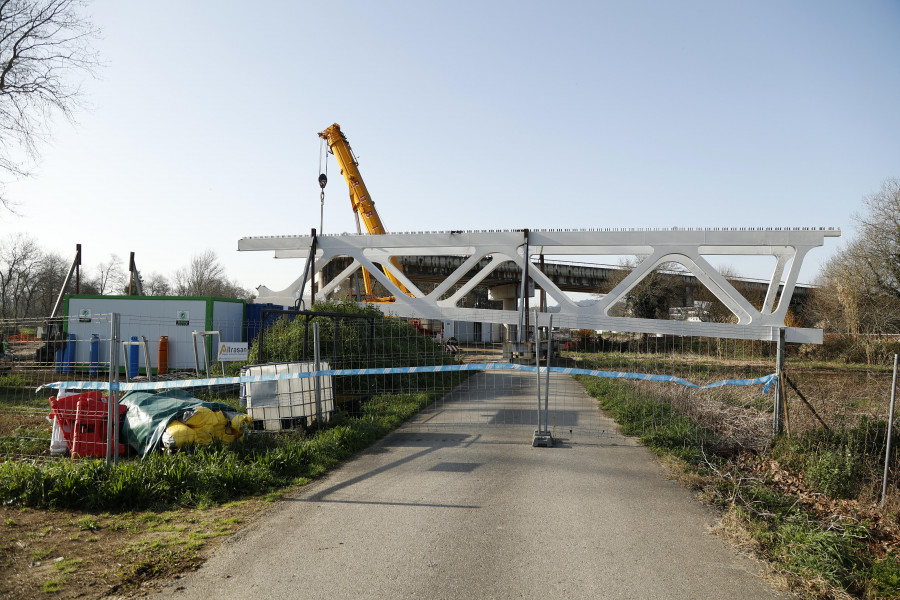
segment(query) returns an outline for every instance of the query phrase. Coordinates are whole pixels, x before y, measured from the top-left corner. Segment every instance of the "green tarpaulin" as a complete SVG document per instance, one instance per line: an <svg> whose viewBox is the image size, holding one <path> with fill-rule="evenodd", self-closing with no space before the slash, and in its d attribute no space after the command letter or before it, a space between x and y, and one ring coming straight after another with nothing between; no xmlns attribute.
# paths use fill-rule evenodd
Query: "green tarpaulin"
<svg viewBox="0 0 900 600"><path fill-rule="evenodd" d="M168 424L174 419L183 420L182 417L197 407L202 406L214 411L221 411L230 415L236 412L233 407L222 403L202 401L183 390L173 389L159 392L131 391L124 394L119 401L128 408L121 426L121 437L131 448L142 456L145 456L157 447Z"/></svg>

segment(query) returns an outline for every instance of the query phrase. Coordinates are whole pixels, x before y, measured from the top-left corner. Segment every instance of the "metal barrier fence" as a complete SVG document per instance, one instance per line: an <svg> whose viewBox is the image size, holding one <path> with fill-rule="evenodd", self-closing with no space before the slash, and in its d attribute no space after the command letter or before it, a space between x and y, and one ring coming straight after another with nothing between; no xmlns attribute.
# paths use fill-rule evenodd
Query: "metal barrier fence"
<svg viewBox="0 0 900 600"><path fill-rule="evenodd" d="M652 420L656 404L689 416L734 448L760 450L771 446L774 402L775 343L756 341L574 330L559 318L550 324L545 315L521 337L501 325L415 322L368 312L353 314L286 312L266 313L258 324L240 321L194 322L186 319L125 315L110 315L81 315L64 319L1 321L4 354L0 360L0 460L55 460L72 454L65 440L53 439L50 398L93 389L115 398L130 391L181 390L201 400L225 403L240 412L250 409L258 432L313 426L333 409L356 413L365 402L392 394L427 394L435 400L409 426L423 428L521 427L524 442L537 432L557 438L619 436L572 374L614 380L618 393L652 400L644 406ZM804 361L802 349L790 348L784 372L787 394L785 425L792 436L822 430L852 432L871 448L883 442L892 375L888 367L848 367ZM247 361L218 362L217 346L224 342L247 342ZM319 366L246 370L247 365L308 364L319 358ZM77 420L77 406L70 402L55 409L60 416ZM93 435L118 441L115 416L106 418L113 426ZM314 356L314 327L319 328L318 357ZM139 454L139 449L125 447L125 457ZM292 393L302 401L278 399Z"/></svg>

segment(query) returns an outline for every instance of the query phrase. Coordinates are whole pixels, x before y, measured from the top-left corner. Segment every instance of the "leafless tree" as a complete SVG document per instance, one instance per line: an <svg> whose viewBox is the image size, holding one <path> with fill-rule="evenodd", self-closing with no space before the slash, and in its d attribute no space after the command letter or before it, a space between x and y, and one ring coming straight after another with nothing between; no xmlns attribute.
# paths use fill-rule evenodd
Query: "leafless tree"
<svg viewBox="0 0 900 600"><path fill-rule="evenodd" d="M866 272L865 275L872 278L877 287L886 294L900 298L900 179L892 178L885 181L880 192L864 197L863 204L865 211L854 216L859 229L859 238L847 247L848 260Z"/></svg>
<svg viewBox="0 0 900 600"><path fill-rule="evenodd" d="M54 114L61 114L71 120L75 110L79 105L80 85L76 78L93 73L99 62L91 46L98 32L83 12L87 0L0 0L0 169L6 176L18 177L28 175L28 163L36 158L38 143L48 138L51 119ZM0 190L0 204L10 209L10 201Z"/></svg>
<svg viewBox="0 0 900 600"><path fill-rule="evenodd" d="M831 332L858 335L896 333L900 327L900 298L884 289L884 279L879 279L867 265L865 259L866 251L860 247L864 242L863 237L851 241L844 252L833 257L826 263L817 281L817 285L810 302L809 312L815 325Z"/></svg>
<svg viewBox="0 0 900 600"><path fill-rule="evenodd" d="M211 248L201 253L193 256L189 265L176 271L174 278L174 290L177 295L235 298L250 298L250 292L234 281L228 279L216 253Z"/></svg>
<svg viewBox="0 0 900 600"><path fill-rule="evenodd" d="M4 318L20 318L26 316L36 281L41 261L42 253L40 248L35 240L23 234L18 234L0 243L0 315Z"/></svg>
<svg viewBox="0 0 900 600"><path fill-rule="evenodd" d="M825 264L819 276L808 310L810 318L814 325L831 332L858 335L896 333L900 328L900 180L893 178L885 181L880 192L863 198L864 211L853 217L859 227L859 233Z"/></svg>
<svg viewBox="0 0 900 600"><path fill-rule="evenodd" d="M27 317L46 317L50 315L53 309L68 271L70 262L59 254L43 252L34 287L34 292L27 311ZM68 285L66 293L75 293L75 284L74 279Z"/></svg>
<svg viewBox="0 0 900 600"><path fill-rule="evenodd" d="M111 254L107 261L99 263L96 268L96 275L91 282L99 294L115 294L122 293L127 280L126 273L122 265L122 261L116 254Z"/></svg>
<svg viewBox="0 0 900 600"><path fill-rule="evenodd" d="M143 282L143 288L146 295L153 296L165 296L170 295L172 291L172 287L167 278L158 272L154 272L149 275L147 281Z"/></svg>

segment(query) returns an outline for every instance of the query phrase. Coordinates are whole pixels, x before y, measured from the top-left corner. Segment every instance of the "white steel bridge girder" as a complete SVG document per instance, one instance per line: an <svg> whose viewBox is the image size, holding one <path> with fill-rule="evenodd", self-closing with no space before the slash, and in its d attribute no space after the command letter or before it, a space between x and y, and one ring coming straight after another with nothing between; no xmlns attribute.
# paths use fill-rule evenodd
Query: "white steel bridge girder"
<svg viewBox="0 0 900 600"><path fill-rule="evenodd" d="M360 267L366 268L397 300L381 307L392 315L418 318L515 324L520 323L520 312L458 307L458 301L502 263L512 261L523 267L527 236L529 278L560 304L560 313L554 313L554 324L573 328L773 341L778 339L778 330L785 328L787 342L822 343L822 330L785 327L785 318L803 261L809 250L823 245L825 237L840 237L839 229L809 228L801 229L553 230L479 231L432 232L368 235L316 236L315 274L336 257L350 257L353 262L316 294L330 295ZM662 263L680 262L737 317L738 323L690 322L610 316L608 310ZM530 261L536 256L543 256L620 255L648 256L627 276L594 306L578 306ZM712 255L761 255L774 257L776 263L761 310L756 308L704 257ZM469 257L429 293L422 292L390 260L390 256L465 256ZM238 242L240 251L272 251L277 258L308 258L313 236L245 237ZM258 301L289 305L310 297L312 276L302 291L303 276L279 293L260 286ZM440 299L486 256L492 260L450 297ZM413 294L405 295L379 268L387 270ZM781 294L777 307L773 309L779 290Z"/></svg>

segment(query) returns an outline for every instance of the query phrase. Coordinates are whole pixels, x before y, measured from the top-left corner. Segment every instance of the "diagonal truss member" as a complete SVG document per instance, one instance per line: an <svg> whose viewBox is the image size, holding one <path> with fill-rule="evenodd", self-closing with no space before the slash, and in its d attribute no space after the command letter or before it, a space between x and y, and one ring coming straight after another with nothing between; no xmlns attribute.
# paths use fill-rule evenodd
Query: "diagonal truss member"
<svg viewBox="0 0 900 600"><path fill-rule="evenodd" d="M316 243L314 272L319 273L332 259L350 257L351 264L315 293L327 297L361 267L369 271L396 299L386 311L404 317L511 324L520 323L520 311L459 307L460 300L502 264L511 261L523 266L530 279L560 305L556 323L567 327L604 330L773 341L778 339L778 329L786 329L786 342L822 343L822 330L785 327L785 319L804 257L812 249L823 245L825 237L839 237L841 232L834 228L774 229L747 229L593 230L529 230L398 233L375 236L358 235L249 237L239 240L240 251L273 251L276 258L308 258L314 239ZM737 323L688 322L612 316L609 311L658 266L673 262L683 265L736 316ZM528 268L535 256L582 256L586 255L609 256L634 255L647 257L628 275L593 306L579 306L535 266ZM757 309L704 257L716 255L773 256L776 263L762 307ZM392 261L391 256L463 256L468 257L429 293L422 292ZM310 293L310 286L300 289L305 278L301 277L280 293L260 286L258 301L290 305ZM384 272L388 272L411 293L408 297ZM485 259L485 265L472 272Z"/></svg>

